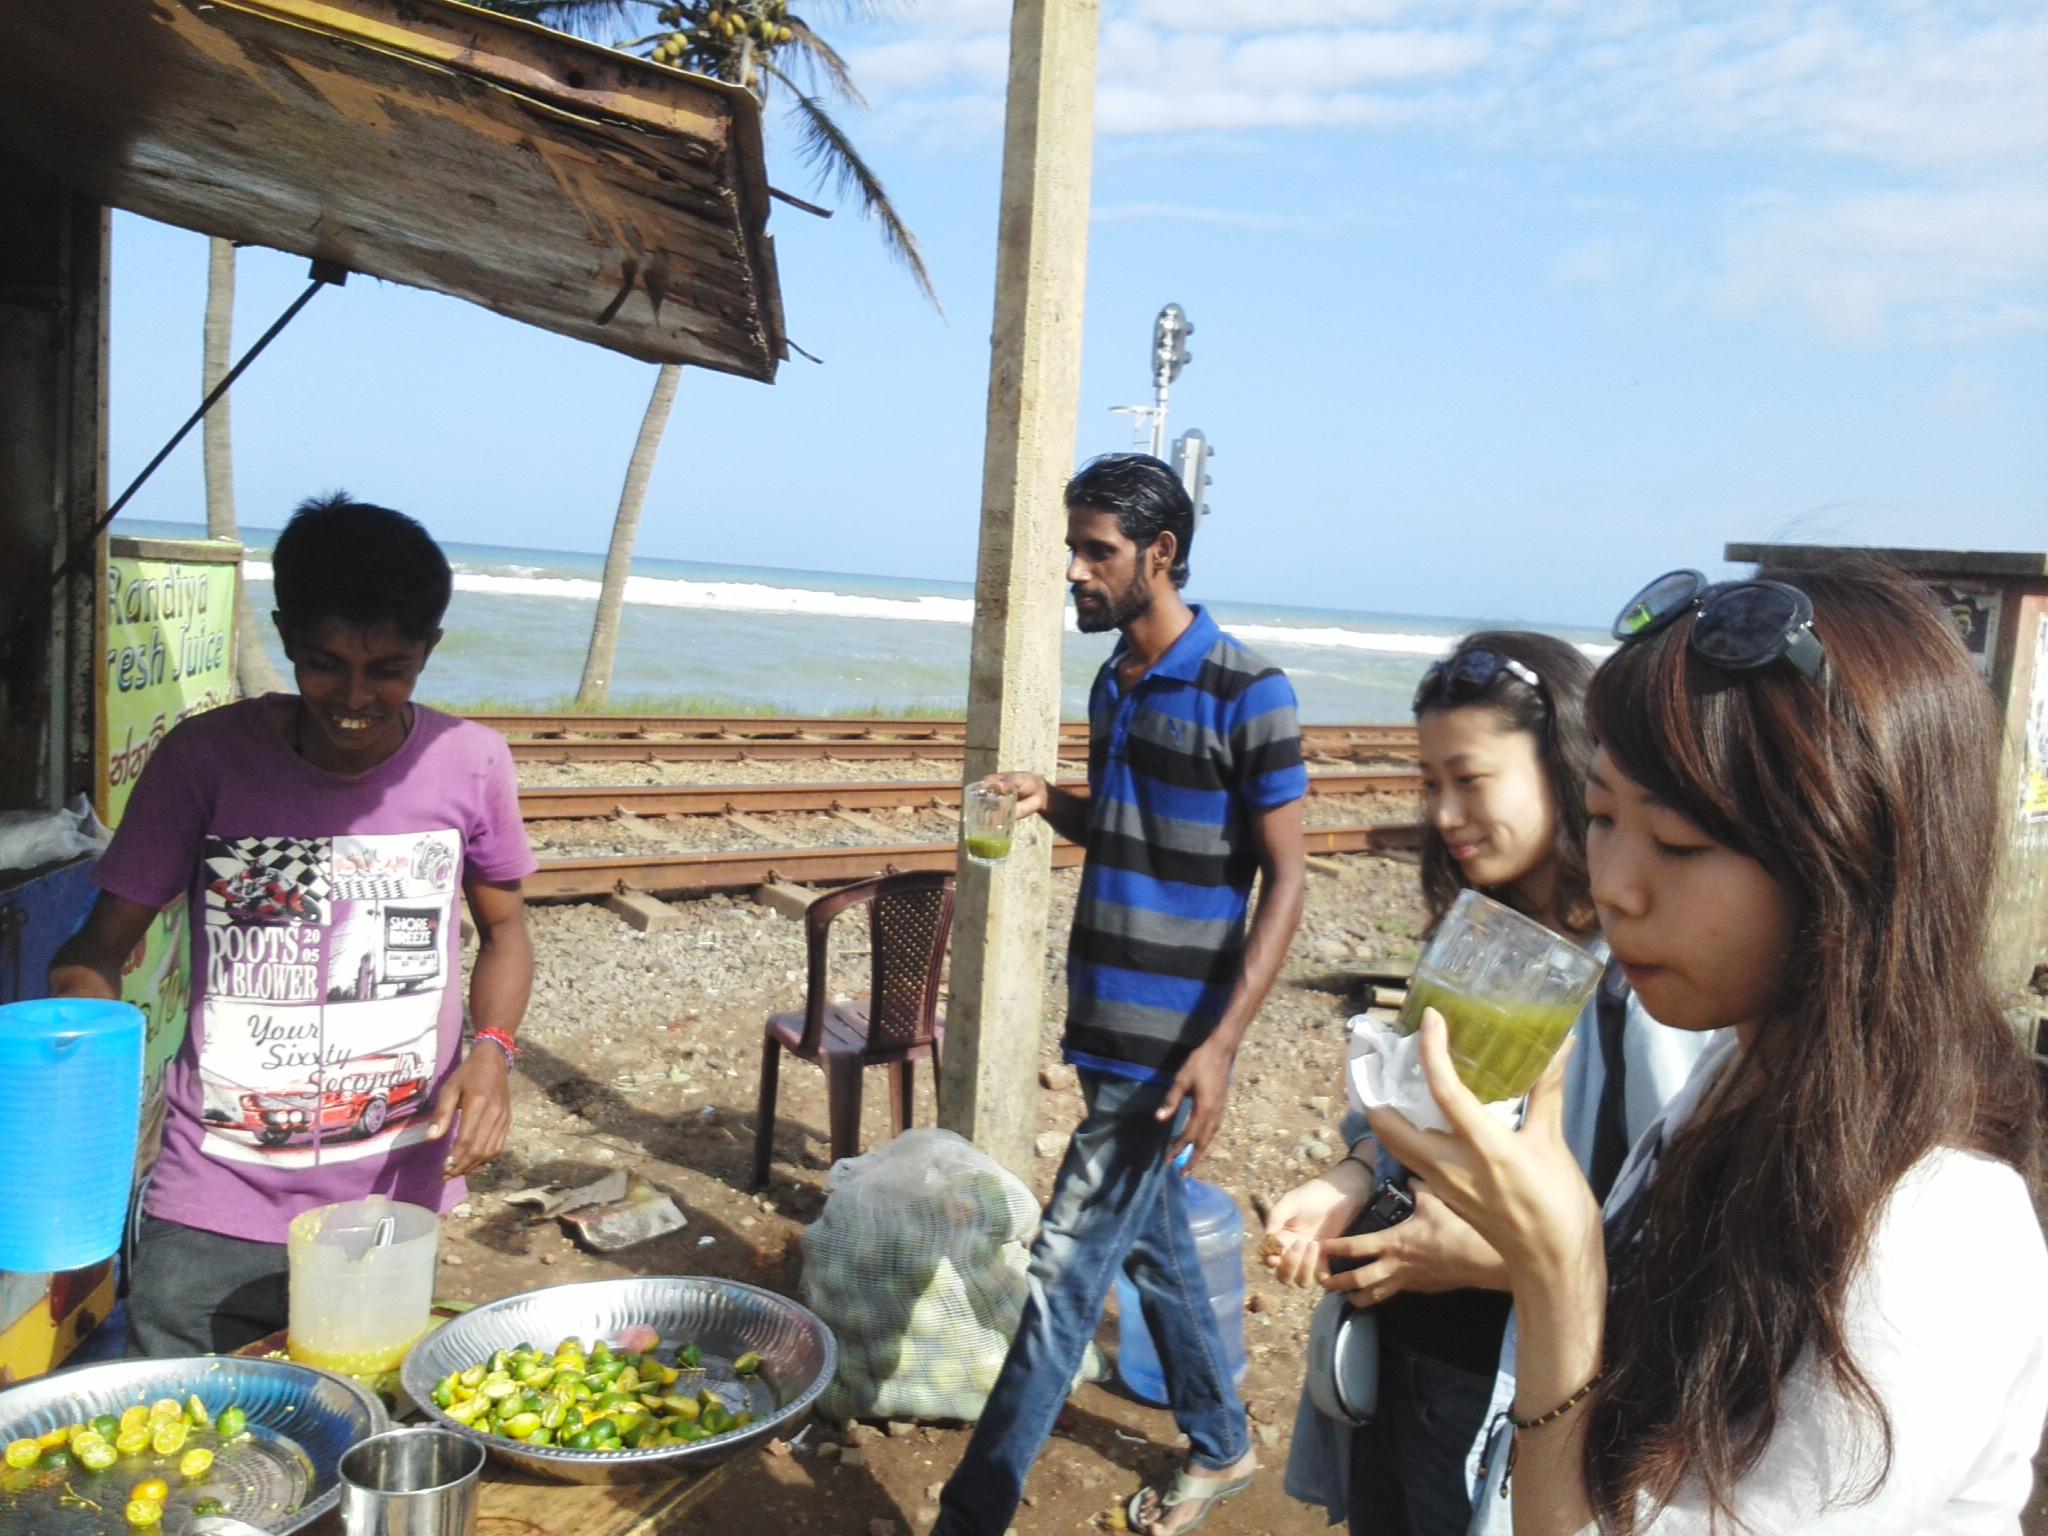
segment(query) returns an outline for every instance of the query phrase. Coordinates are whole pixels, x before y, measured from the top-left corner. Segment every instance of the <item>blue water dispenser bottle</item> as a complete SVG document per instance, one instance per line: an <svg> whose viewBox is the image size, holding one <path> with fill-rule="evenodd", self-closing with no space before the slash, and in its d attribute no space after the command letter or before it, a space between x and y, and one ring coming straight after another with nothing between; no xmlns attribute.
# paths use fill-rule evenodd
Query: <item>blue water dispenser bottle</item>
<svg viewBox="0 0 2048 1536"><path fill-rule="evenodd" d="M1231 1195L1215 1185L1191 1177L1183 1185L1189 1223L1201 1261L1204 1289L1214 1310L1232 1380L1241 1384L1247 1368L1244 1316L1246 1284L1243 1260L1244 1230L1242 1215ZM1126 1390L1142 1401L1162 1407L1168 1401L1163 1371L1136 1289L1120 1269L1116 1282L1119 1311L1118 1372Z"/></svg>

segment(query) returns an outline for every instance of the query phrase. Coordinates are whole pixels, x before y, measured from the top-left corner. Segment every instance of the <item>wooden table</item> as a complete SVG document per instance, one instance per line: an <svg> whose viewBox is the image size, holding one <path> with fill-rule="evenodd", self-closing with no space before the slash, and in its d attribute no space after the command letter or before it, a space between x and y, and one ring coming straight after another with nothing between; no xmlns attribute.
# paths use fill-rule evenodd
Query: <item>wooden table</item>
<svg viewBox="0 0 2048 1536"><path fill-rule="evenodd" d="M488 1460L482 1476L474 1536L650 1536L674 1530L676 1521L727 1479L746 1458L735 1458L693 1477L673 1477L644 1482L609 1484L569 1484L537 1479ZM307 1529L311 1536L341 1536L342 1524L337 1510Z"/></svg>
<svg viewBox="0 0 2048 1536"><path fill-rule="evenodd" d="M738 1456L693 1476L668 1476L645 1481L597 1484L564 1483L532 1476L488 1458L481 1478L475 1536L652 1536L674 1530L674 1523L753 1458ZM285 1334L280 1332L241 1349L237 1353L256 1357L284 1350ZM337 1510L307 1528L309 1536L342 1536L343 1526Z"/></svg>

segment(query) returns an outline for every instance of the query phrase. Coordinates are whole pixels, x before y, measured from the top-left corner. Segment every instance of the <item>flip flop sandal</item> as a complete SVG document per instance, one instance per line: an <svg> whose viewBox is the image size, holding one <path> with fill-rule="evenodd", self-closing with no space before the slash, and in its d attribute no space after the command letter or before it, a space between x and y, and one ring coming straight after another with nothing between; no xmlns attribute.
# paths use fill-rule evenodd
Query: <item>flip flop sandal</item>
<svg viewBox="0 0 2048 1536"><path fill-rule="evenodd" d="M1148 1484L1136 1492L1128 1502L1125 1510L1129 1529L1143 1534L1154 1528L1142 1523L1141 1509L1148 1492L1157 1498L1159 1506L1155 1519L1163 1519L1167 1511L1185 1503L1198 1503L1201 1507L1195 1518L1178 1528L1173 1536L1185 1536L1199 1527L1216 1505L1247 1490L1253 1482L1255 1473L1227 1480L1195 1475L1185 1468L1176 1477L1170 1489L1162 1493L1156 1485Z"/></svg>

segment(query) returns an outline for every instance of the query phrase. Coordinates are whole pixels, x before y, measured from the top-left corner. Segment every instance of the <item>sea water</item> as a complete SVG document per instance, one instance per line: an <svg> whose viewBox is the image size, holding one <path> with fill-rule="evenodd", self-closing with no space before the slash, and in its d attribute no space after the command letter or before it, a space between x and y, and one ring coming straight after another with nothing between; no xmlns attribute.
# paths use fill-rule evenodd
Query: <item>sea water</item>
<svg viewBox="0 0 2048 1536"><path fill-rule="evenodd" d="M704 712L958 714L964 710L973 597L971 583L710 564L638 557L633 562L612 685L614 703L667 700ZM452 543L443 546L455 570L455 595L419 693L426 702L531 709L565 699L576 691L602 576L603 555ZM1250 604L1196 590L1221 625L1288 672L1307 722L1402 723L1422 669L1480 621ZM1084 716L1091 680L1117 637L1076 633L1070 611L1063 650L1062 708L1069 718ZM273 604L267 555L275 531L249 527L244 576L273 661L289 676L268 615ZM203 537L195 525L122 518L116 530L147 537ZM1597 653L1606 649L1594 632L1542 626Z"/></svg>

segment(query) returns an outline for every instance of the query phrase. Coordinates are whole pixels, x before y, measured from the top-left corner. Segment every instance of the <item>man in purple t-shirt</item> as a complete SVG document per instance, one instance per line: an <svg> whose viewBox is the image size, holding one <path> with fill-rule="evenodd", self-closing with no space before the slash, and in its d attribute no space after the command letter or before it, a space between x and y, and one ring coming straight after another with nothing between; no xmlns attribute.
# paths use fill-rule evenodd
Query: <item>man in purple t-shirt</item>
<svg viewBox="0 0 2048 1536"><path fill-rule="evenodd" d="M292 1218L310 1208L378 1193L444 1210L462 1195L461 1176L501 1152L509 1125L509 1073L533 975L521 882L536 866L523 830L509 750L496 732L410 703L452 592L448 561L412 518L337 495L300 506L272 552L277 623L299 692L245 700L179 724L149 760L94 878L103 890L83 929L58 952L49 980L55 996L118 997L120 967L165 904L189 893L193 988L188 1037L167 1072L164 1146L147 1193L128 1299L131 1354L158 1356L233 1350L286 1323L286 1239ZM467 899L480 939L468 993L476 1040L464 1056L458 896Z"/></svg>

